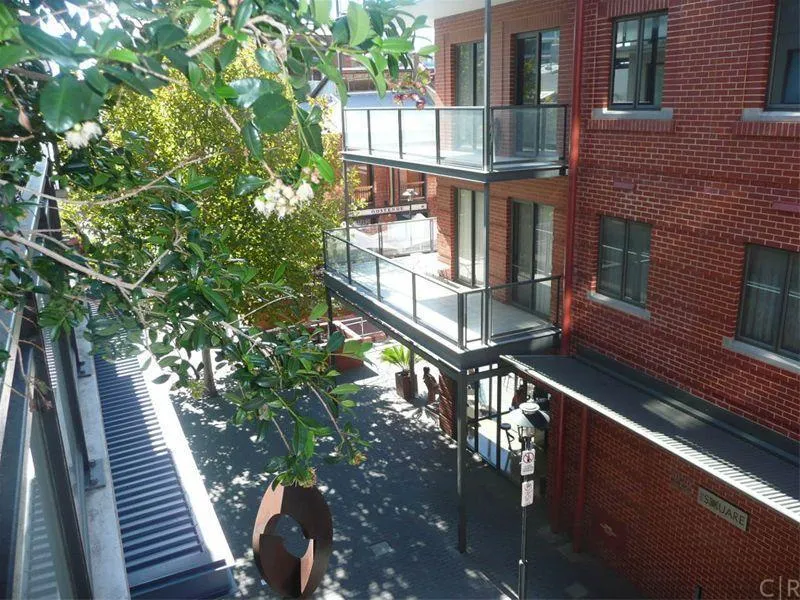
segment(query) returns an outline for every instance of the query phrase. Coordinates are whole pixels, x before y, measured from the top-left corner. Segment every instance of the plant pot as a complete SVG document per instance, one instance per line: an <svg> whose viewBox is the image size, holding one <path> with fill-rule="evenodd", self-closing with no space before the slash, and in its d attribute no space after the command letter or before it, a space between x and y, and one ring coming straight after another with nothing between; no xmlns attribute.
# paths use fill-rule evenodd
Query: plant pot
<svg viewBox="0 0 800 600"><path fill-rule="evenodd" d="M396 373L395 376L397 394L404 399L408 401L413 401L416 396L417 390L416 381L416 377L409 372L404 370Z"/></svg>

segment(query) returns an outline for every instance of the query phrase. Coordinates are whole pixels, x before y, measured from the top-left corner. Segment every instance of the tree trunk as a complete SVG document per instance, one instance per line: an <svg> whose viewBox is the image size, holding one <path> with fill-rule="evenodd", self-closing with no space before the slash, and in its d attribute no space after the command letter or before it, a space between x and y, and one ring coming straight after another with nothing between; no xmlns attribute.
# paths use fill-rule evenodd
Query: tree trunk
<svg viewBox="0 0 800 600"><path fill-rule="evenodd" d="M206 396L213 397L218 396L218 392L215 383L213 369L213 365L211 357L211 349L205 346L202 350L203 371L204 383L204 393Z"/></svg>

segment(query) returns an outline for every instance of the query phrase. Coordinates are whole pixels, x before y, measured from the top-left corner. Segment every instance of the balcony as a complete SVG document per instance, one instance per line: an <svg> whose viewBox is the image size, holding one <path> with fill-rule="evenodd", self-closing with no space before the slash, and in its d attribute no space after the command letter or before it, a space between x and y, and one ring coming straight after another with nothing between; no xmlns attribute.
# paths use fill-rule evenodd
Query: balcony
<svg viewBox="0 0 800 600"><path fill-rule="evenodd" d="M499 106L490 108L490 132L484 132L484 108L469 106L432 107L420 109L404 107L350 108L344 110L344 160L408 169L482 182L563 175L566 169L567 123L568 106L559 104L543 104L536 106ZM483 152L487 139L491 139L491 153Z"/></svg>
<svg viewBox="0 0 800 600"><path fill-rule="evenodd" d="M440 275L441 265L437 251L437 219L416 219L349 228L349 234L344 228L324 232L326 286L335 294L381 324L455 366L469 368L483 364L492 355L512 347L538 352L552 346L559 332L560 302L560 276L551 276L475 289L463 286Z"/></svg>

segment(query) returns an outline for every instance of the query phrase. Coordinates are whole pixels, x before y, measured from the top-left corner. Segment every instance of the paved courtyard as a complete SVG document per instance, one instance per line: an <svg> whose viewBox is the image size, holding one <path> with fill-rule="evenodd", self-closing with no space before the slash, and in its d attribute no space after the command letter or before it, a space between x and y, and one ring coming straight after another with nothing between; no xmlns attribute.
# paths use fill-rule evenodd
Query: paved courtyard
<svg viewBox="0 0 800 600"><path fill-rule="evenodd" d="M372 442L367 462L360 466L326 465L318 469L319 482L332 511L334 523L334 550L325 579L315 598L492 598L515 597L519 543L519 498L517 489L495 471L470 460L466 479L468 518L468 552L463 556L456 551L456 446L439 432L432 419L419 407L398 399L393 389L392 367L377 363L345 374L341 379L361 384L355 421L364 438ZM231 409L224 401L192 400L178 392L174 397L177 412L236 561L235 575L239 597L274 597L269 588L262 583L251 561L250 538L257 507L270 479L261 474L271 449L280 450L273 440L257 445L251 439L252 431L229 424ZM630 598L639 596L628 584L587 556L571 554L567 538L550 533L542 506L532 508L529 520L529 572L528 595L532 598ZM287 530L287 547L299 549L299 533Z"/></svg>

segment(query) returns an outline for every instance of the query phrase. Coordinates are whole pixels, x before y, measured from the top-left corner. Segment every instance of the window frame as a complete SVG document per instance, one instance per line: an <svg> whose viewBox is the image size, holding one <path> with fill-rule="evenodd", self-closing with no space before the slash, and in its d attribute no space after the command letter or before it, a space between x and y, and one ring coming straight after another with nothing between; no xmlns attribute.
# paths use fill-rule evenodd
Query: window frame
<svg viewBox="0 0 800 600"><path fill-rule="evenodd" d="M466 188L455 187L453 195L453 209L455 228L454 243L455 269L453 281L472 288L484 287L487 283L479 281L479 275L476 269L477 256L476 255L477 223L476 197L478 193L483 193L482 191ZM461 191L469 192L470 196L469 202L470 206L471 221L470 234L471 235L470 244L471 250L470 281L466 281L459 277L459 263L461 258L460 249L460 245L459 200ZM482 212L480 216L481 221L485 220ZM484 202L488 201L484 195ZM484 280L487 274L483 273Z"/></svg>
<svg viewBox="0 0 800 600"><path fill-rule="evenodd" d="M601 215L598 236L598 245L596 279L595 288L597 293L624 303L641 308L646 308L646 300L642 303L626 297L625 293L628 271L628 254L630 235L630 224L635 223L647 227L649 235L650 257L652 256L652 225L648 223L624 218L611 215ZM602 265L603 223L605 219L611 219L621 221L624 225L624 238L622 250L622 274L620 282L620 293L617 294L611 291L605 290L600 287L600 274ZM650 277L648 267L648 275L647 282L644 289L646 295Z"/></svg>
<svg viewBox="0 0 800 600"><path fill-rule="evenodd" d="M775 65L778 40L778 33L781 14L782 0L776 0L775 5L775 12L773 26L771 50L769 74L767 82L765 105L765 110L770 111L779 111L800 112L800 103L796 104L787 104L773 101L773 86L776 73L776 65ZM786 78L786 72L782 76Z"/></svg>
<svg viewBox="0 0 800 600"><path fill-rule="evenodd" d="M800 265L800 253L760 244L745 244L745 258L741 280L739 306L737 313L737 321L734 339L739 341L774 353L780 356L796 361L800 360L800 354L792 352L781 347L783 341L788 307L788 300L793 254L798 254L798 265ZM787 263L784 275L779 312L779 317L776 322L777 333L775 344L771 345L748 337L742 334L742 328L749 268L750 268L752 248L767 248L788 254Z"/></svg>
<svg viewBox="0 0 800 600"><path fill-rule="evenodd" d="M514 100L516 106L541 106L541 88L542 46L542 38L543 34L553 32L558 32L560 45L560 27L525 32L514 35L515 53L516 52L513 76L516 83L515 97ZM523 91L521 72L523 56L520 50L521 43L529 39L536 38L537 50L536 89L536 101L532 104L525 104L522 97ZM549 104L544 103L545 107Z"/></svg>
<svg viewBox="0 0 800 600"><path fill-rule="evenodd" d="M471 73L471 86L472 104L458 104L456 100L455 106L482 106L483 102L482 98L478 99L478 87L477 85L479 76L477 67L478 63L478 48L483 44L483 40L478 40L474 41L454 44L455 52L454 87L456 97L458 93L458 81L461 57L461 47L470 47L470 51L472 64Z"/></svg>
<svg viewBox="0 0 800 600"><path fill-rule="evenodd" d="M640 106L639 95L640 71L638 67L641 63L641 58L643 43L643 31L645 18L667 15L667 23L669 18L667 9L621 16L613 19L612 24L610 68L609 72L608 105L610 110L660 111L663 103L644 104ZM633 103L614 103L614 64L616 53L616 47L617 27L620 22L634 19L638 19L637 68L635 74L634 88L635 92ZM664 63L666 68L666 39L665 42L665 58Z"/></svg>

